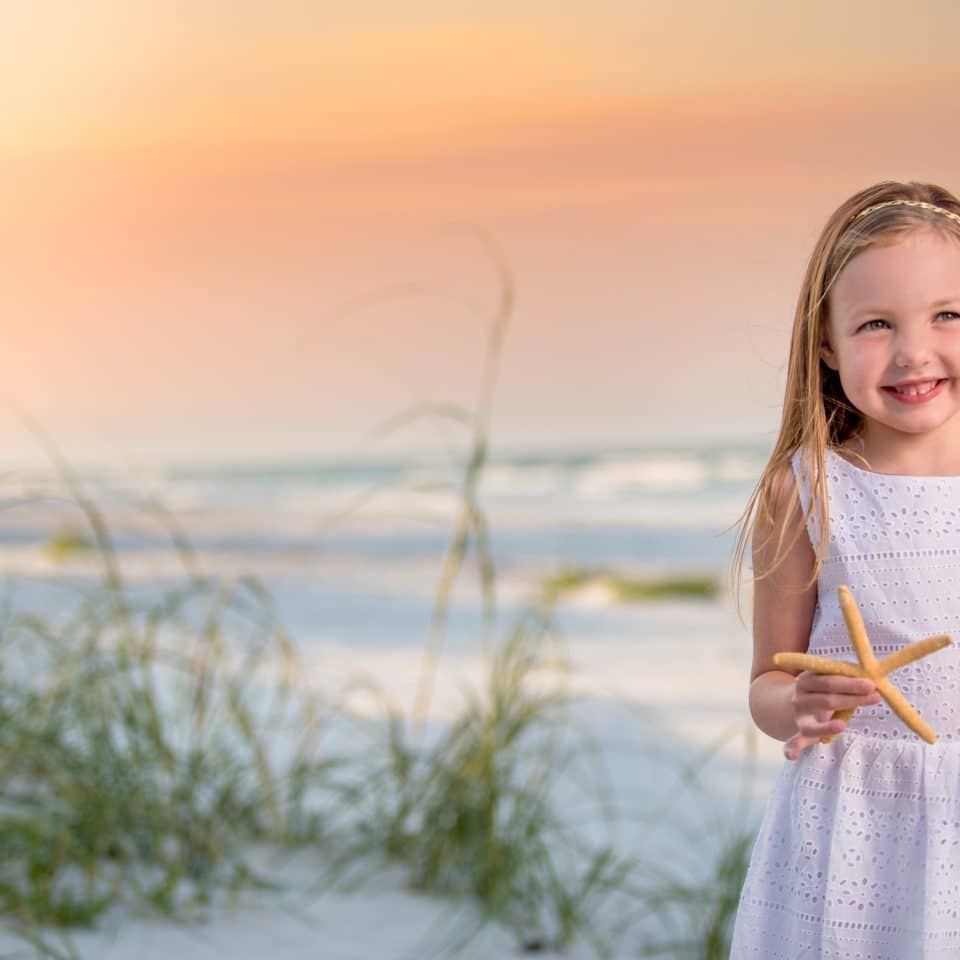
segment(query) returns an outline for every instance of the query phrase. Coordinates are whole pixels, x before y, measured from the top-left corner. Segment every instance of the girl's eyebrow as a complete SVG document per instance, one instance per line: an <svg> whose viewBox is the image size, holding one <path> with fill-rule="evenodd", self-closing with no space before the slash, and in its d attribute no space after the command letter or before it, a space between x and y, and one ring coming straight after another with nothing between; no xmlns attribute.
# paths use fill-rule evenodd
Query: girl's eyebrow
<svg viewBox="0 0 960 960"><path fill-rule="evenodd" d="M865 315L878 315L885 316L893 313L889 308L869 306L857 307L847 312L846 319L850 322L856 322Z"/></svg>
<svg viewBox="0 0 960 960"><path fill-rule="evenodd" d="M869 306L857 307L847 315L852 319L856 318L864 314L887 314L893 312L889 308ZM959 293L931 302L927 307L934 309L946 306L960 303L960 293Z"/></svg>

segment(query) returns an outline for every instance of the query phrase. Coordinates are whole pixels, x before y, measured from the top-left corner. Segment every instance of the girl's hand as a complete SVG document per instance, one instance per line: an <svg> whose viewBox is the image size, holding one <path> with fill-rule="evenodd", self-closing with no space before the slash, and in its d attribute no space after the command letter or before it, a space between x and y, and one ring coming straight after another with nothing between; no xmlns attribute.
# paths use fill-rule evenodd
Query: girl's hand
<svg viewBox="0 0 960 960"><path fill-rule="evenodd" d="M878 704L882 699L873 682L867 679L817 674L805 671L796 676L791 702L794 710L794 717L798 732L784 743L784 754L787 759L794 761L798 759L802 751L826 736L835 736L846 728L846 721L842 719L832 719L834 712Z"/></svg>

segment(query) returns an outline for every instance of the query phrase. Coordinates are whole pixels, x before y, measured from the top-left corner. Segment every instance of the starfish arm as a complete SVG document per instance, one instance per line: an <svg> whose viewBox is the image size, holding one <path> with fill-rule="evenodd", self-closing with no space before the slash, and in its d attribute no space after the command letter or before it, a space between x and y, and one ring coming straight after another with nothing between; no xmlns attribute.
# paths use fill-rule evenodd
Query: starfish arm
<svg viewBox="0 0 960 960"><path fill-rule="evenodd" d="M835 720L842 720L846 721L850 719L855 712L856 708L849 708L835 711L830 719ZM827 735L829 736L822 737L820 741L822 743L830 743L835 739L835 735Z"/></svg>
<svg viewBox="0 0 960 960"><path fill-rule="evenodd" d="M805 670L815 673L860 678L864 677L864 670L858 665L809 654L790 652L776 653L773 659L776 666L791 670L801 671Z"/></svg>
<svg viewBox="0 0 960 960"><path fill-rule="evenodd" d="M911 644L885 657L877 663L877 668L880 675L885 676L894 670L939 650L954 643L949 635L939 635L926 638Z"/></svg>
<svg viewBox="0 0 960 960"><path fill-rule="evenodd" d="M877 681L877 688L892 709L908 727L924 740L931 744L936 742L936 736L932 729L926 724L917 712L890 681L884 677L879 677Z"/></svg>
<svg viewBox="0 0 960 960"><path fill-rule="evenodd" d="M861 615L848 586L842 585L837 588L840 607L844 618L849 636L857 657L867 674L873 675L877 668L877 663L866 632Z"/></svg>

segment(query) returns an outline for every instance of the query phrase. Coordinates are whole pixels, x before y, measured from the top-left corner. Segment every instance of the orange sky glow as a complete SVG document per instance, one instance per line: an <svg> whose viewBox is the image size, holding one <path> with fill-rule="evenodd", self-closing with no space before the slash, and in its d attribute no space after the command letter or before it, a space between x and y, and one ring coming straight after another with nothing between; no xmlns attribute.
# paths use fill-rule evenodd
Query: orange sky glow
<svg viewBox="0 0 960 960"><path fill-rule="evenodd" d="M5 460L27 455L34 445L12 411L29 412L74 456L311 456L358 447L371 426L419 400L473 401L487 320L496 298L493 269L475 232L493 238L509 261L518 290L495 407L494 444L644 443L721 436L764 441L776 427L788 328L803 264L824 217L849 193L880 178L929 179L959 191L956 38L960 8L923 2L905 23L893 3L810 4L791 10L743 0L721 10L705 3L489 3L480 12L459 4L357 2L340 14L300 0L128 4L105 0L70 6L41 1L21 9L0 42L0 255L5 343L0 424ZM384 302L376 291L412 283L422 294Z"/></svg>

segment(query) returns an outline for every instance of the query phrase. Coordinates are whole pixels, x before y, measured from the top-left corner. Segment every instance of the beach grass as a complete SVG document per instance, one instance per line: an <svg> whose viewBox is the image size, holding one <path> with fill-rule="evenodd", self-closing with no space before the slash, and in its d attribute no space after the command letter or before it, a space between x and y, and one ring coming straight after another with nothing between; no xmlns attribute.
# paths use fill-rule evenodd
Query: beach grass
<svg viewBox="0 0 960 960"><path fill-rule="evenodd" d="M673 837L668 846L652 858L646 850L638 851L634 869L625 882L623 929L638 923L645 933L630 955L672 960L728 960L734 921L757 829L753 800L757 770L757 733L751 726L741 730L733 727L722 732L681 771L668 805L654 812L652 819L661 829L668 826ZM742 740L738 790L725 800L705 793L702 779L709 765L717 760L722 748Z"/></svg>
<svg viewBox="0 0 960 960"><path fill-rule="evenodd" d="M702 876L694 879L668 863L638 865L624 886L630 891L631 912L645 921L646 935L631 953L635 957L675 960L690 958L697 960L725 960L729 957L733 924L755 834L754 829L738 826L727 835Z"/></svg>
<svg viewBox="0 0 960 960"><path fill-rule="evenodd" d="M477 400L472 410L430 403L405 412L377 429L380 434L419 419L443 416L465 430L467 443L452 532L438 580L416 697L408 717L393 709L386 712L386 743L372 769L343 788L346 807L360 811L339 862L353 863L382 856L406 865L413 889L473 899L484 921L496 921L513 932L522 950L565 949L577 936L590 937L603 956L603 939L592 926L593 905L602 892L615 888L627 864L608 847L590 850L581 843L554 805L553 788L577 757L596 757L584 738L575 738L562 681L537 685L544 672L563 666L552 645L550 612L556 595L536 599L499 643L492 634L496 611L496 572L488 524L478 491L489 453L490 418L505 336L515 301L514 279L499 248L484 234L480 235L499 278L499 292L488 325ZM483 602L484 631L479 644L484 659L485 689L469 693L466 706L434 745L424 746L423 739L453 591L472 553Z"/></svg>
<svg viewBox="0 0 960 960"><path fill-rule="evenodd" d="M554 602L589 587L598 587L606 591L612 602L626 604L666 599L713 599L719 595L719 582L715 576L708 574L688 574L672 576L641 577L614 570L599 568L563 567L544 579L541 584L541 594L546 602Z"/></svg>
<svg viewBox="0 0 960 960"><path fill-rule="evenodd" d="M126 607L122 632L116 636L115 605L103 596L86 598L84 609L62 630L33 615L12 617L4 632L4 668L0 677L0 777L3 783L0 826L0 911L30 922L58 925L89 924L114 901L129 898L171 915L208 902L212 886L235 886L251 880L242 855L250 841L283 837L282 786L267 760L259 692L253 692L257 651L246 651L229 665L216 608L188 650L163 645L155 638L164 615L155 607L140 611ZM190 597L216 607L237 600L195 585ZM35 662L40 658L46 667L26 677L10 661Z"/></svg>
<svg viewBox="0 0 960 960"><path fill-rule="evenodd" d="M394 862L404 865L412 890L469 899L477 906L482 923L495 922L513 933L520 950L565 950L577 937L594 943L598 957L608 955L603 932L593 924L597 903L618 887L631 862L616 855L611 845L588 846L565 819L555 799L557 783L575 767L600 762L587 736L579 736L569 714L571 701L563 685L564 662L550 640L548 611L530 608L489 660L484 689L468 693L466 706L432 744L413 742L408 718L393 710L382 728L386 738L362 772L340 786L340 808L351 811L349 826L340 830L340 868ZM594 788L581 800L601 811L605 806L601 778L592 768ZM448 946L459 949L478 926Z"/></svg>
<svg viewBox="0 0 960 960"><path fill-rule="evenodd" d="M47 554L56 562L63 561L81 553L86 553L95 549L94 541L80 529L74 526L61 526L49 538L46 545Z"/></svg>
<svg viewBox="0 0 960 960"><path fill-rule="evenodd" d="M555 803L555 786L585 756L601 768L599 757L573 719L563 681L564 661L552 630L552 610L566 595L589 586L602 586L617 603L717 598L719 580L710 573L638 578L617 570L565 567L544 579L537 595L511 631L499 644L490 633L496 610L496 572L489 529L478 491L488 456L492 393L514 297L512 279L497 256L502 292L490 324L480 392L474 411L434 404L412 409L384 425L382 432L438 414L464 428L468 440L453 529L436 590L417 698L408 717L383 698L382 739L360 775L355 769L341 786L338 805L351 815L335 834L339 869L397 861L405 866L412 889L473 900L483 921L495 921L512 932L521 951L565 950L578 940L590 942L597 957L613 956L618 933L602 929L598 919L616 899L662 929L686 915L688 935L674 943L676 957L721 956L740 891L743 846L753 831L729 825L736 838L719 852L710 878L692 884L682 871L664 872L662 864L649 864L641 851L620 855L611 844L585 844ZM466 706L433 745L423 745L423 733L453 591L472 553L484 606L485 690L469 694ZM592 777L593 794L583 799L597 811L611 809L599 776ZM449 946L453 957L470 936L467 931ZM543 685L544 667L553 668L550 681ZM637 955L658 947L646 941ZM653 892L645 881L659 877Z"/></svg>
<svg viewBox="0 0 960 960"><path fill-rule="evenodd" d="M638 577L607 569L565 567L545 579L536 598L501 639L494 635L497 578L487 518L479 494L489 448L489 420L502 343L514 298L511 278L500 261L502 289L490 327L476 411L434 405L396 417L392 426L439 413L468 431L456 516L435 593L416 697L407 712L381 698L382 712L371 720L353 712L345 689L339 705L323 704L300 684L299 658L293 640L278 622L268 590L253 576L225 579L204 576L186 536L159 503L150 508L165 524L184 571L181 580L148 597L126 584L105 518L51 444L47 449L80 521L52 533L46 549L59 563L96 558L101 574L73 606L3 615L0 625L0 924L49 957L69 956L69 944L49 931L92 924L117 903L179 919L200 917L222 894L267 883L246 856L253 844L315 847L326 857L333 880L348 881L387 862L402 864L412 889L475 904L477 924L465 926L448 945L451 957L485 923L496 922L512 933L520 950L535 953L587 943L597 957L626 956L613 945L630 918L662 932L630 946L630 956L724 957L751 836L745 815L734 817L704 876L649 863L642 850L620 853L612 842L586 841L557 800L561 784L587 784L583 798L600 819L613 816L600 753L573 721L566 683L569 668L552 625L554 605L573 591L599 585L619 603L714 598L718 584L708 575ZM472 556L483 600L483 680L451 722L428 733L431 699L453 593ZM369 746L332 757L318 749L322 716L362 732ZM617 903L627 905L616 932L603 926Z"/></svg>
<svg viewBox="0 0 960 960"><path fill-rule="evenodd" d="M106 521L65 464L55 461L86 529L69 537L99 560L100 573L74 604L51 611L5 611L0 632L0 915L7 930L23 937L45 928L89 926L117 902L175 917L196 917L217 893L261 883L245 856L253 842L286 842L292 821L288 774L271 764L268 739L293 720L301 732L298 751L308 751L316 719L313 701L296 690L298 670L293 644L275 617L269 594L255 578L213 579L199 576L180 537L173 548L181 550L186 572L182 580L147 597L125 584Z"/></svg>

